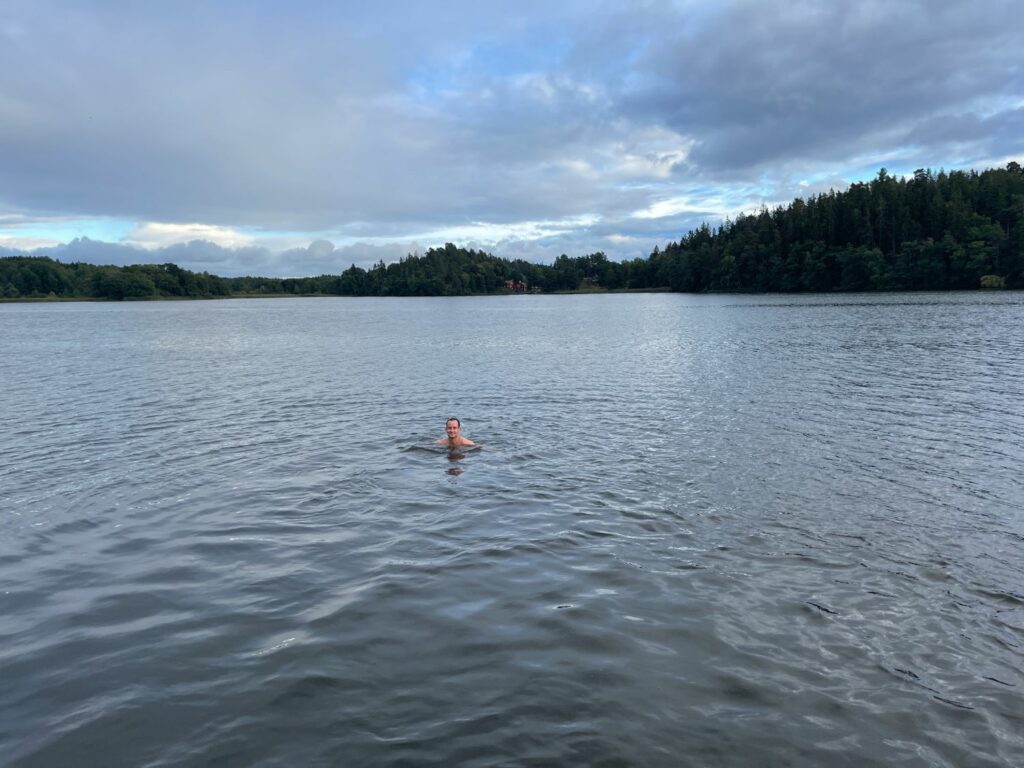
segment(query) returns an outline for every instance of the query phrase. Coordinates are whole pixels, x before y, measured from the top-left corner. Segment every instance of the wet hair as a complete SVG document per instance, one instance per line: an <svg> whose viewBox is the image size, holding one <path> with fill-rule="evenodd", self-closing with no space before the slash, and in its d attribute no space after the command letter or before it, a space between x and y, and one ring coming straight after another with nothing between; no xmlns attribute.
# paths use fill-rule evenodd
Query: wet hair
<svg viewBox="0 0 1024 768"><path fill-rule="evenodd" d="M457 425L461 428L461 423L459 419L455 417L451 417L447 419L446 418L445 424L449 423L451 421L456 421Z"/></svg>

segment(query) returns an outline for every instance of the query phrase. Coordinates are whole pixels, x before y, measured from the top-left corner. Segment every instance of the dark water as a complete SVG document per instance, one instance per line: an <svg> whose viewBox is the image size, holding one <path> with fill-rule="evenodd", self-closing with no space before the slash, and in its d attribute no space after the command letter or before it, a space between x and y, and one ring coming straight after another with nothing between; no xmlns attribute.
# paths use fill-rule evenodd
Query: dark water
<svg viewBox="0 0 1024 768"><path fill-rule="evenodd" d="M1013 766L1024 761L1024 295L994 294L777 297L694 297L662 294L402 300L341 299L125 304L0 305L0 763L19 766L547 765L742 766ZM452 457L432 445L450 414L483 449Z"/></svg>

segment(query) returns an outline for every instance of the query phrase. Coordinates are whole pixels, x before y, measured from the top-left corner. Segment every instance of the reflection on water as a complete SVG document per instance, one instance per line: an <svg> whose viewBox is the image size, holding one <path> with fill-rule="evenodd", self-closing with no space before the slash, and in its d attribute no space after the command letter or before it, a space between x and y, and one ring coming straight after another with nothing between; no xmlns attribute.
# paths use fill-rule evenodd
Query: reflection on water
<svg viewBox="0 0 1024 768"><path fill-rule="evenodd" d="M1024 566L1024 487L1024 301L1017 293L778 297L635 295L384 300L298 300L123 304L0 305L0 617L0 749L13 766L514 764L1010 766L1024 755ZM432 443L439 420L455 411L486 450L450 450ZM436 361L453 357L468 375L455 381Z"/></svg>
<svg viewBox="0 0 1024 768"><path fill-rule="evenodd" d="M481 449L481 445L466 446L448 447L444 448L447 453L448 462L454 463L460 463L466 458L467 454L474 453ZM465 470L465 466L451 466L446 471L447 475L458 476Z"/></svg>
<svg viewBox="0 0 1024 768"><path fill-rule="evenodd" d="M453 463L460 462L465 458L465 454L460 448L453 448L448 450L448 460ZM460 466L451 466L446 470L447 474L455 476L460 475L464 470L464 468Z"/></svg>
<svg viewBox="0 0 1024 768"><path fill-rule="evenodd" d="M429 446L419 445L414 445L401 449L405 452L421 452L437 456L442 455L447 458L447 461L456 466L450 466L445 469L446 475L459 476L466 469L461 464L469 453L479 450L480 446L464 447L449 447L435 443Z"/></svg>

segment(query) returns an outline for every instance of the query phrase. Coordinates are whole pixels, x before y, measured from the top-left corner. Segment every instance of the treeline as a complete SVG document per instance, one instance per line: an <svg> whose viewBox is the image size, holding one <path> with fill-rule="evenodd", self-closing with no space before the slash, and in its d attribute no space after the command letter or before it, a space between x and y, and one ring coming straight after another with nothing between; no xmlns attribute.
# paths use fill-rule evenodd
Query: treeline
<svg viewBox="0 0 1024 768"><path fill-rule="evenodd" d="M172 264L153 265L113 266L100 266L79 262L65 264L47 257L14 256L0 259L0 297L9 299L24 298L91 298L112 300L185 297L206 298L231 295L230 280L204 272L195 273Z"/></svg>
<svg viewBox="0 0 1024 768"><path fill-rule="evenodd" d="M388 264L380 262L367 270L354 265L339 274L304 278L225 277L188 271L172 264L117 267L75 263L67 264L45 257L9 257L0 259L0 298L68 298L129 299L258 295L424 296L505 293L521 281L532 291L646 289L666 289L691 292L762 292L974 289L981 287L1024 288L1024 170L1014 161L1003 169L948 173L919 170L910 178L893 178L883 168L874 180L744 216L712 228L707 224L645 257L616 263L600 252L578 257L559 256L551 266L501 258L450 244Z"/></svg>
<svg viewBox="0 0 1024 768"><path fill-rule="evenodd" d="M600 288L621 287L597 278L605 276L605 268L621 269L621 265L611 262L601 253L575 258L560 256L553 265L534 264L526 261L499 258L482 251L460 248L450 243L441 248L429 249L423 256L411 255L386 266L382 261L367 271L353 265L341 274L337 290L339 295L402 296L458 295L510 292L509 283L523 283L533 291L549 292L561 290L576 290L589 286Z"/></svg>
<svg viewBox="0 0 1024 768"><path fill-rule="evenodd" d="M970 289L984 287L1024 288L1024 171L1013 161L1004 169L950 173L919 170L910 178L893 178L883 168L872 182L855 184L842 193L834 191L728 222L714 230L704 225L647 259L653 282L680 291L746 291L750 292L912 290Z"/></svg>

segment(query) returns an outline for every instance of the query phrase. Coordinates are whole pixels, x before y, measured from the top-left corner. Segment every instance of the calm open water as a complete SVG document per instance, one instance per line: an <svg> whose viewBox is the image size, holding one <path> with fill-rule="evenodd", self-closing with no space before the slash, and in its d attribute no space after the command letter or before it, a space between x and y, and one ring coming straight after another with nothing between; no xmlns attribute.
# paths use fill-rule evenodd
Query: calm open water
<svg viewBox="0 0 1024 768"><path fill-rule="evenodd" d="M0 763L17 766L622 765L663 766L1015 766L1024 760L1024 294L981 293L766 297L650 295L534 296L443 299L322 299L0 305ZM432 445L451 414L483 448L454 457Z"/></svg>

